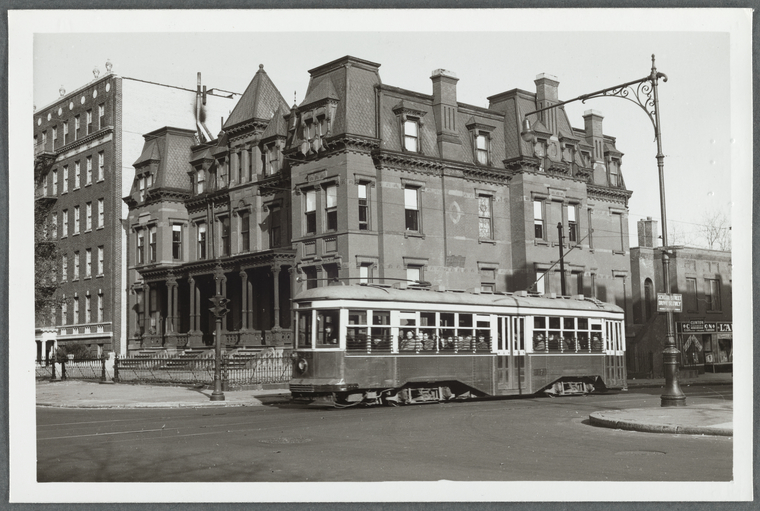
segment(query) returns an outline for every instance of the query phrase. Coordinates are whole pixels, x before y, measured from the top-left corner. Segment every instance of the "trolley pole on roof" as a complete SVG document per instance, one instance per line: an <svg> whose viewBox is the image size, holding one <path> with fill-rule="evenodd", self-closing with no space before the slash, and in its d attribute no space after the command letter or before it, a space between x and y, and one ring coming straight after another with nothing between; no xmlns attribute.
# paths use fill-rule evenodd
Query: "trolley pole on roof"
<svg viewBox="0 0 760 511"><path fill-rule="evenodd" d="M565 280L564 257L564 249L563 245L564 241L563 234L563 226L560 221L557 226L558 230L559 240L559 259L560 267L561 289L561 295L566 297L566 284Z"/></svg>
<svg viewBox="0 0 760 511"><path fill-rule="evenodd" d="M661 77L665 83L668 78L664 73L658 72L655 66L655 57L653 54L650 74L642 78L590 93L523 114L521 136L524 141L531 143L535 141L536 137L528 117L577 101L584 102L589 99L604 97L625 99L639 106L646 114L652 123L657 147L657 164L658 168L663 247L662 246L663 284L665 293L669 296L671 291L670 280L664 181L664 158L661 141L661 125L659 113L658 82ZM686 398L680 387L678 379L678 370L680 351L676 348L673 312L667 312L667 332L662 353L665 388L661 398L661 407L685 406Z"/></svg>

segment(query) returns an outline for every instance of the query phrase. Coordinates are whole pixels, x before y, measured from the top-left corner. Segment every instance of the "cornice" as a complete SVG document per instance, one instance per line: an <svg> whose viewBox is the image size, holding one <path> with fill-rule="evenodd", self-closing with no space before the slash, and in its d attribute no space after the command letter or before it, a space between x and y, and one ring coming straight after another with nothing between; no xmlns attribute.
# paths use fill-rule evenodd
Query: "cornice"
<svg viewBox="0 0 760 511"><path fill-rule="evenodd" d="M613 188L589 184L587 186L587 194L590 199L596 199L620 203L626 205L633 192L629 190L617 188Z"/></svg>
<svg viewBox="0 0 760 511"><path fill-rule="evenodd" d="M175 202L184 203L187 199L191 197L191 193L188 191L173 189L159 188L150 190L146 197L145 205L148 205L163 202Z"/></svg>
<svg viewBox="0 0 760 511"><path fill-rule="evenodd" d="M114 132L114 126L105 126L107 127L98 130L90 134L76 140L68 143L62 146L55 151L56 155L59 155L65 152L86 144L95 140L110 133Z"/></svg>
<svg viewBox="0 0 760 511"><path fill-rule="evenodd" d="M512 178L512 174L508 171L491 167L474 166L472 167L463 168L463 174L466 180L485 182L499 184L508 184Z"/></svg>
<svg viewBox="0 0 760 511"><path fill-rule="evenodd" d="M224 130L228 135L230 137L236 137L242 135L243 132L252 131L256 134L259 134L265 130L269 122L269 120L253 118L248 120L226 128Z"/></svg>
<svg viewBox="0 0 760 511"><path fill-rule="evenodd" d="M438 160L429 159L411 156L409 154L386 151L378 149L371 152L376 168L389 168L397 170L427 174L440 174L447 167L444 163Z"/></svg>

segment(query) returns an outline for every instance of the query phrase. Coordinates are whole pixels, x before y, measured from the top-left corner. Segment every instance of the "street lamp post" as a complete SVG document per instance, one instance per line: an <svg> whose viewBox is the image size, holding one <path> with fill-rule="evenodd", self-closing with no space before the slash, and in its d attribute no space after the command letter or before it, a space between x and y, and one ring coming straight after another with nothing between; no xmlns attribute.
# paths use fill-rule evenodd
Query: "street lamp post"
<svg viewBox="0 0 760 511"><path fill-rule="evenodd" d="M215 305L209 309L215 316L216 321L215 336L215 353L214 376L214 389L210 398L211 401L225 401L225 396L222 389L221 370L221 327L222 321L228 311L226 305L230 300L219 294L217 294L209 300Z"/></svg>
<svg viewBox="0 0 760 511"><path fill-rule="evenodd" d="M662 222L662 262L665 293L669 295L671 290L669 267L669 258L664 180L664 155L662 151L659 109L658 80L667 81L667 75L657 71L655 65L655 57L653 54L651 73L643 78L580 96L570 100L554 104L525 114L523 119L521 137L527 141L533 141L535 136L531 128L528 116L559 107L572 102L579 101L585 103L586 100L599 97L614 97L628 100L642 108L653 124L657 148L656 156L659 176L660 203ZM665 390L661 397L661 407L685 406L685 396L681 390L678 380L678 357L680 353L676 346L673 314L670 310L667 314L667 333L663 353L663 370L665 378Z"/></svg>

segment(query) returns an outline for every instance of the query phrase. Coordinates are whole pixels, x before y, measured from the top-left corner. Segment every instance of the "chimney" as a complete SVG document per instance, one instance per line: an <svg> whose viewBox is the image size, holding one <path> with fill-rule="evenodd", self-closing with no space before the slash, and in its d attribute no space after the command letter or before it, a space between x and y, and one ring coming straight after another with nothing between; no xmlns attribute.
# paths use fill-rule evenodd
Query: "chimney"
<svg viewBox="0 0 760 511"><path fill-rule="evenodd" d="M644 220L640 220L637 222L638 236L638 241L639 247L646 248L656 248L657 234L657 221L653 220L651 216Z"/></svg>
<svg viewBox="0 0 760 511"><path fill-rule="evenodd" d="M461 144L457 128L457 111L456 84L458 80L455 73L442 69L432 71L431 79L433 84L433 110L436 124L437 142L440 156L445 159L461 160L463 156Z"/></svg>
<svg viewBox="0 0 760 511"><path fill-rule="evenodd" d="M593 161L604 162L604 157L603 132L602 127L603 115L598 111L593 109L585 111L583 116L585 123L585 131L586 141L593 146Z"/></svg>
<svg viewBox="0 0 760 511"><path fill-rule="evenodd" d="M558 88L559 82L556 76L545 73L540 73L533 82L536 84L536 109L546 108L559 102L558 95ZM560 114L559 109L551 109L538 114L545 127L553 134L558 134L557 125L557 116Z"/></svg>

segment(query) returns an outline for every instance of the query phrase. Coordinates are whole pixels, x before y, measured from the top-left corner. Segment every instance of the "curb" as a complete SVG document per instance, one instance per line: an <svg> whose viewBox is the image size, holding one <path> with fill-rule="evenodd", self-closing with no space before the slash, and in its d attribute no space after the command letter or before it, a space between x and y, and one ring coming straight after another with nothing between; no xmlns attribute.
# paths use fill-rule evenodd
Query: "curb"
<svg viewBox="0 0 760 511"><path fill-rule="evenodd" d="M699 382L687 383L679 382L679 386L685 386L708 385L712 386L719 385L733 385L733 382L725 381L720 381L716 382ZM627 386L628 389L637 388L662 388L666 385L663 383L644 383L638 384L629 382Z"/></svg>
<svg viewBox="0 0 760 511"><path fill-rule="evenodd" d="M632 421L613 419L609 419L597 416L595 412L589 416L590 421L593 425L616 429L654 433L701 435L724 436L733 437L733 428L719 428L703 426L686 426L659 424L649 424Z"/></svg>
<svg viewBox="0 0 760 511"><path fill-rule="evenodd" d="M255 403L253 402L237 403L219 401L218 402L200 403L183 403L179 402L159 403L150 403L116 404L111 405L101 404L65 404L43 403L36 403L37 407L54 408L77 409L136 409L197 408L220 407L255 407L265 405L261 402Z"/></svg>

